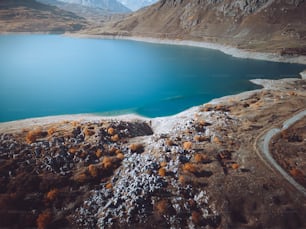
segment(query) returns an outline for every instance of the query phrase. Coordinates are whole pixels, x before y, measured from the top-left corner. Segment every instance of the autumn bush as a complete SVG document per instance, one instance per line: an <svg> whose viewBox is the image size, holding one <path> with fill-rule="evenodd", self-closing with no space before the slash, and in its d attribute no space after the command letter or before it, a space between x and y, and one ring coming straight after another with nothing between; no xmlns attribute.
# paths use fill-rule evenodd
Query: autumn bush
<svg viewBox="0 0 306 229"><path fill-rule="evenodd" d="M58 197L59 191L58 189L54 188L55 189L51 189L47 194L46 199L51 202L53 201Z"/></svg>
<svg viewBox="0 0 306 229"><path fill-rule="evenodd" d="M192 222L196 225L201 225L203 220L203 218L200 212L198 211L192 211L191 216Z"/></svg>
<svg viewBox="0 0 306 229"><path fill-rule="evenodd" d="M164 177L166 176L166 169L164 168L160 168L158 171L159 176Z"/></svg>
<svg viewBox="0 0 306 229"><path fill-rule="evenodd" d="M98 165L94 165L92 164L88 166L88 171L91 176L95 178L98 176L99 170L97 166Z"/></svg>
<svg viewBox="0 0 306 229"><path fill-rule="evenodd" d="M239 165L236 163L234 163L231 165L232 169L236 169L235 170L239 168Z"/></svg>
<svg viewBox="0 0 306 229"><path fill-rule="evenodd" d="M42 129L38 128L33 130L32 130L27 133L26 138L26 142L29 144L36 142L37 139L40 138L44 137L48 134L47 133L42 131Z"/></svg>
<svg viewBox="0 0 306 229"><path fill-rule="evenodd" d="M184 142L183 145L183 149L186 150L190 150L192 147L192 142L186 141L188 142Z"/></svg>
<svg viewBox="0 0 306 229"><path fill-rule="evenodd" d="M107 133L112 136L113 135L116 133L115 129L111 127L110 126L107 130Z"/></svg>
<svg viewBox="0 0 306 229"><path fill-rule="evenodd" d="M100 158L103 154L103 153L101 149L97 149L99 150L96 150L95 154L97 158Z"/></svg>
<svg viewBox="0 0 306 229"><path fill-rule="evenodd" d="M165 215L163 214L167 213L168 210L170 206L169 205L169 204L168 200L164 199L159 201L155 204L155 206L156 212L160 215Z"/></svg>
<svg viewBox="0 0 306 229"><path fill-rule="evenodd" d="M56 131L56 128L53 126L49 128L47 132L48 134L48 136L52 136Z"/></svg>
<svg viewBox="0 0 306 229"><path fill-rule="evenodd" d="M207 141L208 139L206 136L196 135L195 134L194 139L195 141L200 142Z"/></svg>
<svg viewBox="0 0 306 229"><path fill-rule="evenodd" d="M106 189L112 189L113 187L114 186L110 183L107 183L105 186Z"/></svg>
<svg viewBox="0 0 306 229"><path fill-rule="evenodd" d="M183 167L183 171L185 172L196 173L197 170L195 165L191 163L187 162L189 163L184 164Z"/></svg>
<svg viewBox="0 0 306 229"><path fill-rule="evenodd" d="M120 140L120 138L118 134L114 134L116 135L111 136L111 141L116 142Z"/></svg>
<svg viewBox="0 0 306 229"><path fill-rule="evenodd" d="M206 158L205 155L203 155L199 153L198 153L194 155L194 161L198 163L200 163Z"/></svg>
<svg viewBox="0 0 306 229"><path fill-rule="evenodd" d="M141 153L144 151L144 146L141 144L134 143L129 146L129 147L132 152Z"/></svg>
<svg viewBox="0 0 306 229"><path fill-rule="evenodd" d="M38 217L36 221L37 225L37 228L40 229L46 229L51 222L52 220L52 215L50 211L45 211L41 213Z"/></svg>
<svg viewBox="0 0 306 229"><path fill-rule="evenodd" d="M88 137L94 135L95 133L95 131L91 129L87 128L85 128L83 132L84 132L84 135Z"/></svg>

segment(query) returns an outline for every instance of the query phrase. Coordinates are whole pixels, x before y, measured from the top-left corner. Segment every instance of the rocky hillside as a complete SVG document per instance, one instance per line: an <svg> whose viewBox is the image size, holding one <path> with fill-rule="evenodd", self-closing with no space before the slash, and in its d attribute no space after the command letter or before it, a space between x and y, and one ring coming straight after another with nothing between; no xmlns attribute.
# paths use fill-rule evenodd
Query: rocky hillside
<svg viewBox="0 0 306 229"><path fill-rule="evenodd" d="M44 32L61 33L67 31L73 32L78 31L84 28L88 24L84 18L78 16L73 13L62 10L55 7L36 2L35 0L29 0L25 1L19 0L2 0L0 3L0 32Z"/></svg>
<svg viewBox="0 0 306 229"><path fill-rule="evenodd" d="M96 9L98 8L109 12L124 13L130 12L130 10L118 1L114 0L38 0L41 2L47 2L53 4L64 3L69 4L78 5L82 6Z"/></svg>
<svg viewBox="0 0 306 229"><path fill-rule="evenodd" d="M302 0L289 1L263 0L258 1L252 0L237 0L233 1L223 0L162 0L157 4L153 5L145 10L138 12L126 19L111 25L103 30L129 35L178 39L185 39L214 42L233 45L240 48L261 51L277 51L283 54L293 54L297 52L306 56L306 28L305 24L306 18L306 1Z"/></svg>

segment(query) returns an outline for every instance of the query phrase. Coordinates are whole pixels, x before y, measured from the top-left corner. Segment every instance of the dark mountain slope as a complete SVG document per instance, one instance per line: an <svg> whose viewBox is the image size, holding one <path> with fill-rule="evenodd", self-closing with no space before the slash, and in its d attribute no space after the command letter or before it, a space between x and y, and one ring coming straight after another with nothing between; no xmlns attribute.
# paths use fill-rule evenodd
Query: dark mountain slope
<svg viewBox="0 0 306 229"><path fill-rule="evenodd" d="M44 32L61 33L67 31L73 32L78 31L86 26L86 20L70 12L58 9L58 8L40 3L39 3L34 0L29 0L25 1L19 0L2 0L0 3L0 32Z"/></svg>

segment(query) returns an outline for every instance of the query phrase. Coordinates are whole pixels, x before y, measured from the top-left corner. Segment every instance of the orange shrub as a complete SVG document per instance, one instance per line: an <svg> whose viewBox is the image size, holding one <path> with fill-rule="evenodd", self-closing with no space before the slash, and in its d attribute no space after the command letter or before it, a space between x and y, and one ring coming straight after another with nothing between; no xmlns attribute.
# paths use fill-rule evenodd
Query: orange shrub
<svg viewBox="0 0 306 229"><path fill-rule="evenodd" d="M39 128L32 130L27 133L26 138L26 142L29 144L34 143L37 139L38 138L42 137L43 133L41 129Z"/></svg>
<svg viewBox="0 0 306 229"><path fill-rule="evenodd" d="M294 168L290 169L289 171L291 175L292 176L296 178L301 177L302 177L305 175L302 173L303 172L298 169Z"/></svg>
<svg viewBox="0 0 306 229"><path fill-rule="evenodd" d="M124 155L123 153L118 153L116 156L118 159L123 160L125 156Z"/></svg>
<svg viewBox="0 0 306 229"><path fill-rule="evenodd" d="M155 208L158 214L162 215L166 213L169 207L169 202L165 199L159 201L155 204Z"/></svg>
<svg viewBox="0 0 306 229"><path fill-rule="evenodd" d="M238 169L239 167L240 166L236 163L233 163L232 166L233 169Z"/></svg>
<svg viewBox="0 0 306 229"><path fill-rule="evenodd" d="M111 157L104 157L102 161L102 166L106 169L108 169L112 167L113 161Z"/></svg>
<svg viewBox="0 0 306 229"><path fill-rule="evenodd" d="M53 189L48 192L46 197L48 201L54 201L58 195L59 194L59 190L55 188L56 189Z"/></svg>
<svg viewBox="0 0 306 229"><path fill-rule="evenodd" d="M142 144L138 144L134 143L129 146L131 147L129 147L132 152L136 152L139 153L143 152L144 148Z"/></svg>
<svg viewBox="0 0 306 229"><path fill-rule="evenodd" d="M78 173L80 174L76 174L74 177L74 180L80 183L83 183L87 181L89 177L84 173Z"/></svg>
<svg viewBox="0 0 306 229"><path fill-rule="evenodd" d="M163 177L166 176L166 169L164 168L160 168L158 171L159 176Z"/></svg>
<svg viewBox="0 0 306 229"><path fill-rule="evenodd" d="M52 216L50 212L49 211L45 211L41 213L38 217L36 221L38 229L46 229L47 227L50 223L52 219Z"/></svg>
<svg viewBox="0 0 306 229"><path fill-rule="evenodd" d="M106 189L110 189L114 186L110 183L107 183L105 186Z"/></svg>
<svg viewBox="0 0 306 229"><path fill-rule="evenodd" d="M198 163L202 162L205 157L201 154L198 153L194 155L194 159L196 163L197 161Z"/></svg>
<svg viewBox="0 0 306 229"><path fill-rule="evenodd" d="M73 147L69 149L68 152L72 154L76 153L77 152L77 148Z"/></svg>
<svg viewBox="0 0 306 229"><path fill-rule="evenodd" d="M101 149L98 149L95 153L96 157L99 158L101 157L103 153Z"/></svg>
<svg viewBox="0 0 306 229"><path fill-rule="evenodd" d="M187 141L189 142L184 142L183 145L183 149L186 150L190 150L192 147L192 142Z"/></svg>
<svg viewBox="0 0 306 229"><path fill-rule="evenodd" d="M215 136L213 138L213 142L217 144L221 144L221 141L219 137Z"/></svg>
<svg viewBox="0 0 306 229"><path fill-rule="evenodd" d="M185 184L186 180L184 176L182 175L180 175L178 179L179 181L179 183L184 184Z"/></svg>
<svg viewBox="0 0 306 229"><path fill-rule="evenodd" d="M96 165L92 165L92 164L88 166L88 170L90 175L95 178L96 177L97 177L99 172L97 166Z"/></svg>
<svg viewBox="0 0 306 229"><path fill-rule="evenodd" d="M200 225L202 221L202 216L200 212L196 211L192 211L191 218L192 218L192 222L197 225Z"/></svg>
<svg viewBox="0 0 306 229"><path fill-rule="evenodd" d="M107 133L110 135L114 135L116 132L114 128L110 127L109 129L108 127Z"/></svg>
<svg viewBox="0 0 306 229"><path fill-rule="evenodd" d="M77 121L71 121L71 125L75 127L80 123Z"/></svg>
<svg viewBox="0 0 306 229"><path fill-rule="evenodd" d="M205 136L195 135L194 138L194 140L198 142L202 142L207 140L207 137Z"/></svg>
<svg viewBox="0 0 306 229"><path fill-rule="evenodd" d="M91 136L95 134L95 132L93 130L86 128L85 127L84 131L83 131L85 136Z"/></svg>
<svg viewBox="0 0 306 229"><path fill-rule="evenodd" d="M174 143L171 139L167 139L166 142L167 145L169 146L173 146L174 144Z"/></svg>
<svg viewBox="0 0 306 229"><path fill-rule="evenodd" d="M49 131L47 131L49 136L52 136L54 132L55 133L56 132L56 128L54 127L52 127L47 130Z"/></svg>
<svg viewBox="0 0 306 229"><path fill-rule="evenodd" d="M165 167L167 164L168 163L164 161L160 163L161 168L162 167Z"/></svg>
<svg viewBox="0 0 306 229"><path fill-rule="evenodd" d="M115 142L119 141L120 138L118 134L114 134L116 135L111 136L111 141Z"/></svg>
<svg viewBox="0 0 306 229"><path fill-rule="evenodd" d="M185 165L184 163L183 170L185 172L195 173L196 172L196 168L194 164L190 163L186 163Z"/></svg>

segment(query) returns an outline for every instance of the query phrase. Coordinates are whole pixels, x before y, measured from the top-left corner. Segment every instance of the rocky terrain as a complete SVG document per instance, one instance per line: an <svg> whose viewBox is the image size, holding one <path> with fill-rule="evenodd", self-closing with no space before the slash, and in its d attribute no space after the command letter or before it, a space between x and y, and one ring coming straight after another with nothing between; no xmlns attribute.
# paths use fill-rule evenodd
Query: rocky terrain
<svg viewBox="0 0 306 229"><path fill-rule="evenodd" d="M34 0L29 0L25 1L19 0L2 0L0 3L0 32L37 32L41 33L45 32L50 33L56 33L73 32L78 31L85 28L87 24L85 19L73 13L62 10L52 6L46 5L39 3Z"/></svg>
<svg viewBox="0 0 306 229"><path fill-rule="evenodd" d="M265 81L265 89L227 97L193 108L175 116L152 119L129 117L106 118L94 116L47 117L39 119L0 123L0 178L1 182L0 197L0 227L77 228L263 228L306 228L306 197L293 187L264 160L257 145L259 136L271 128L290 118L295 113L306 109L306 80L288 79L289 80ZM282 157L279 161L290 165L289 172L293 177L292 168L298 169L300 176L305 178L305 170L302 160L305 147L305 117L289 128L284 137L273 139L270 144L276 144L275 149L280 149L282 144L286 144L286 151L276 151Z"/></svg>
<svg viewBox="0 0 306 229"><path fill-rule="evenodd" d="M289 1L263 0L259 1L237 0L233 1L221 0L216 1L208 0L161 0L156 4L135 13L123 20L97 27L98 29L85 31L86 33L128 36L154 37L162 39L203 41L229 45L242 49L263 52L275 52L281 55L306 55L306 27L304 22L306 21L306 2L303 0Z"/></svg>

